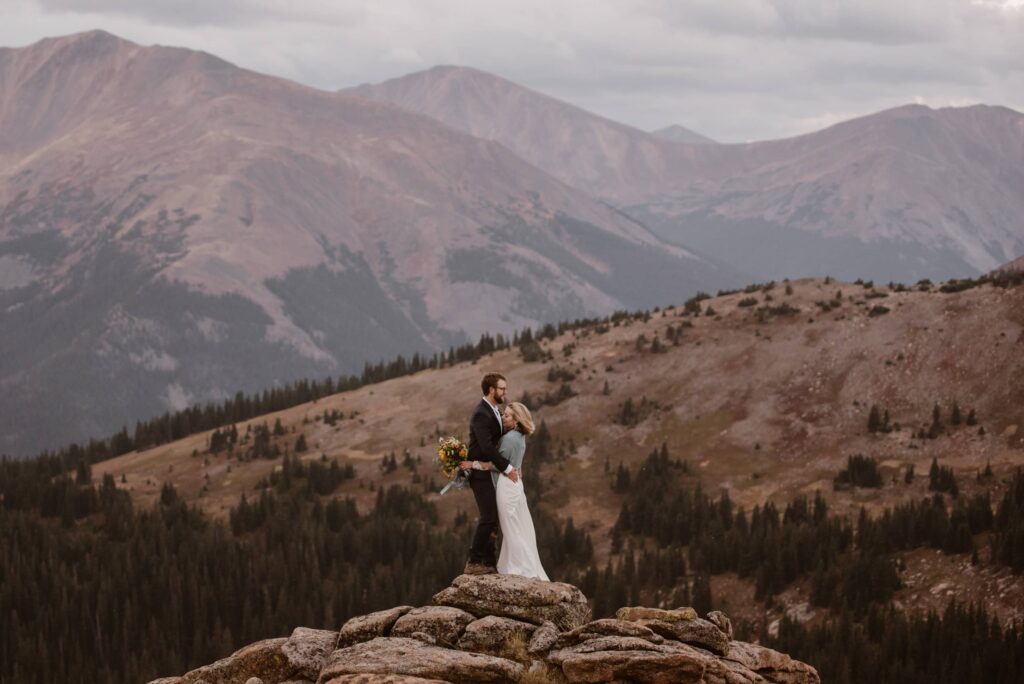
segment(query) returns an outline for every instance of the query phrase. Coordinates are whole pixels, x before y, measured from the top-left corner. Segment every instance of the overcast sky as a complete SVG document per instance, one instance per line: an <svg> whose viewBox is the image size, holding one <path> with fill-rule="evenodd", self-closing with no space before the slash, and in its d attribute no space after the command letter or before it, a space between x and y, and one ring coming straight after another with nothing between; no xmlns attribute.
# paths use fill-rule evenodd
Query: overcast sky
<svg viewBox="0 0 1024 684"><path fill-rule="evenodd" d="M244 67L327 89L378 81L442 64L468 65L491 72L611 118L648 130L677 122L720 141L740 141L797 135L846 119L914 101L936 107L979 103L1002 104L1024 112L1024 0L516 0L512 2L473 0L0 0L0 46L23 46L44 37L100 28L138 43L182 46L205 50Z"/></svg>

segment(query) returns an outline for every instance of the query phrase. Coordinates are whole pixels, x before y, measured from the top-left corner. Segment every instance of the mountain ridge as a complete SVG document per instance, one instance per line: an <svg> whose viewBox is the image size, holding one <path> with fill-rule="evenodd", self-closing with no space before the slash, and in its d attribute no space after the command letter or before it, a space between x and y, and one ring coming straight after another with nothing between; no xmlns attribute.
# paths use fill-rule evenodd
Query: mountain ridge
<svg viewBox="0 0 1024 684"><path fill-rule="evenodd" d="M1024 212L1024 201L1015 189L1024 186L1024 115L1006 107L985 105L934 109L912 103L847 121L813 132L780 140L709 145L671 143L506 81L474 69L432 69L357 89L359 93L430 115L450 126L499 141L525 159L573 186L584 188L651 226L660 236L730 262L753 277L770 279L831 274L848 279L863 277L880 279L965 277L985 273L1024 249L1024 234L1015 218ZM750 250L755 241L768 249Z"/></svg>
<svg viewBox="0 0 1024 684"><path fill-rule="evenodd" d="M393 106L315 89L235 67L212 56L184 49L138 46L100 31L45 41L0 53L0 159L0 263L4 268L0 346L12 360L0 382L7 400L3 413L4 450L34 451L19 444L40 434L25 418L44 415L50 388L62 386L68 416L80 416L53 444L109 430L147 414L299 377L357 370L367 361L449 347L482 333L656 303L680 288L691 291L733 279L719 267L657 237L647 227L522 161L496 142L479 139ZM138 390L109 407L93 404L90 388L112 379ZM45 331L62 330L63 340Z"/></svg>
<svg viewBox="0 0 1024 684"><path fill-rule="evenodd" d="M710 138L678 124L671 124L671 125L652 131L652 135L671 141L692 144L718 144L718 142Z"/></svg>

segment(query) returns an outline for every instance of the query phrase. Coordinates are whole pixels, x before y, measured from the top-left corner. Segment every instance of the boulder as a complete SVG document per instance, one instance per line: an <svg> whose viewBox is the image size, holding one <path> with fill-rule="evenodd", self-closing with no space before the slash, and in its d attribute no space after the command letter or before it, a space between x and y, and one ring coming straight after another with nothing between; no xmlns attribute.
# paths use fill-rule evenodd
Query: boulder
<svg viewBox="0 0 1024 684"><path fill-rule="evenodd" d="M645 620L659 620L669 622L673 622L681 620L692 620L699 617L694 609L689 607L683 607L669 610L656 608L640 607L623 607L618 610L615 617L620 620L632 621Z"/></svg>
<svg viewBox="0 0 1024 684"><path fill-rule="evenodd" d="M280 649L288 660L292 670L291 677L295 680L316 680L324 661L329 653L334 650L337 637L337 633L333 631L312 629L298 626Z"/></svg>
<svg viewBox="0 0 1024 684"><path fill-rule="evenodd" d="M176 680L176 684L198 684L205 681L209 684L236 684L257 678L264 684L282 684L289 681L316 681L325 657L333 650L336 632L298 627L289 638L268 639L251 644L216 662L191 671Z"/></svg>
<svg viewBox="0 0 1024 684"><path fill-rule="evenodd" d="M552 653L548 659L561 665L564 676L571 682L611 682L615 681L648 682L660 684L678 683L711 684L767 684L767 680L740 664L722 660L707 651L672 641L657 644L635 637L601 637Z"/></svg>
<svg viewBox="0 0 1024 684"><path fill-rule="evenodd" d="M671 653L676 651L675 645L654 644L641 638L625 636L607 636L592 639L575 645L553 650L548 654L548 661L557 665L563 665L566 660L575 655L597 652L626 651L647 651L657 653Z"/></svg>
<svg viewBox="0 0 1024 684"><path fill-rule="evenodd" d="M691 645L699 646L720 655L728 655L730 641L726 634L711 622L700 618L689 620L679 620L671 622L659 620L640 620L636 624L645 626L665 638Z"/></svg>
<svg viewBox="0 0 1024 684"><path fill-rule="evenodd" d="M739 664L763 677L768 681L779 684L820 684L820 678L815 668L780 652L761 646L744 642L732 641L725 661Z"/></svg>
<svg viewBox="0 0 1024 684"><path fill-rule="evenodd" d="M727 637L731 641L734 636L733 630L730 619L725 614L720 611L711 611L706 615L706 619L720 629Z"/></svg>
<svg viewBox="0 0 1024 684"><path fill-rule="evenodd" d="M544 621L534 632L527 646L527 652L532 655L536 655L545 653L551 649L555 644L558 638L559 634L558 628L550 621Z"/></svg>
<svg viewBox="0 0 1024 684"><path fill-rule="evenodd" d="M388 636L393 626L397 620L413 609L413 606L401 606L351 618L343 625L338 634L335 648L343 648L359 642L367 641L380 636Z"/></svg>
<svg viewBox="0 0 1024 684"><path fill-rule="evenodd" d="M391 630L390 635L396 637L409 637L414 633L420 632L430 635L437 644L454 648L467 625L474 621L474 616L461 609L447 606L428 606L410 610L398 619Z"/></svg>
<svg viewBox="0 0 1024 684"><path fill-rule="evenodd" d="M328 656L317 684L330 684L343 675L360 674L405 675L448 681L457 684L475 682L503 682L518 681L526 671L523 666L513 661L488 655L464 652L427 644L417 640L398 637L379 637L372 640L336 650Z"/></svg>
<svg viewBox="0 0 1024 684"><path fill-rule="evenodd" d="M572 629L589 621L591 612L585 596L577 587L565 583L549 582L512 575L489 574L485 575L462 575L456 578L451 585L434 596L432 601L435 605L461 608L478 617L493 615L521 620L538 625L549 619L561 630Z"/></svg>
<svg viewBox="0 0 1024 684"><path fill-rule="evenodd" d="M633 622L615 619L598 619L557 636L555 648L563 648L584 642L598 637L613 636L634 637L644 639L652 643L662 643L664 639L646 626Z"/></svg>
<svg viewBox="0 0 1024 684"><path fill-rule="evenodd" d="M622 681L664 684L678 683L711 684L705 677L711 657L697 653L691 653L665 646L652 644L643 640L630 637L608 637L612 640L621 640L621 645L644 645L638 650L622 648L587 650L587 644L583 644L560 656L562 671L568 682L617 682Z"/></svg>
<svg viewBox="0 0 1024 684"><path fill-rule="evenodd" d="M250 677L250 678L246 680L245 684L264 684L263 680L257 677Z"/></svg>
<svg viewBox="0 0 1024 684"><path fill-rule="evenodd" d="M461 650L500 656L511 657L518 655L522 658L526 653L527 645L535 631L539 629L536 625L509 618L494 616L486 616L467 625L458 645Z"/></svg>
<svg viewBox="0 0 1024 684"><path fill-rule="evenodd" d="M180 678L180 684L197 684L202 681L212 684L235 684L245 681L251 677L258 677L264 681L276 684L293 678L295 668L290 663L282 648L288 639L282 637L255 642L236 651L231 655L212 664L198 668L187 673Z"/></svg>

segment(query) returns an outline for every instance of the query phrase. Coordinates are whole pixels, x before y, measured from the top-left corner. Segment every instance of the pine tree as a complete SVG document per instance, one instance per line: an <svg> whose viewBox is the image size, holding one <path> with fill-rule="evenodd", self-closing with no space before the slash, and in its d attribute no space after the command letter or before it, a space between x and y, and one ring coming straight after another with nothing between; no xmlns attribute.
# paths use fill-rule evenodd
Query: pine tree
<svg viewBox="0 0 1024 684"><path fill-rule="evenodd" d="M694 578L691 590L693 608L700 614L705 614L713 609L712 595L709 578L706 574L699 574Z"/></svg>
<svg viewBox="0 0 1024 684"><path fill-rule="evenodd" d="M876 433L880 430L882 423L880 413L878 406L873 404L870 409L867 426L869 433Z"/></svg>

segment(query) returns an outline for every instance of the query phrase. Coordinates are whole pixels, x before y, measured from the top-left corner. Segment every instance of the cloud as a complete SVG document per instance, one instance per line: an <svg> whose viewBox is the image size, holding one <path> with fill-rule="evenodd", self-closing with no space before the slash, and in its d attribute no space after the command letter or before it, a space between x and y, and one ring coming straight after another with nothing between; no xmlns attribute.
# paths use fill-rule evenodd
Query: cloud
<svg viewBox="0 0 1024 684"><path fill-rule="evenodd" d="M385 2L326 0L6 0L0 14L0 45L23 45L43 37L99 27L142 44L169 44L205 50L239 65L327 89L377 81L442 63L474 66L645 130L677 122L721 141L736 141L795 135L835 121L922 99L926 103L984 102L1024 109L1024 0L640 0L524 0L500 5L476 0L389 0Z"/></svg>

